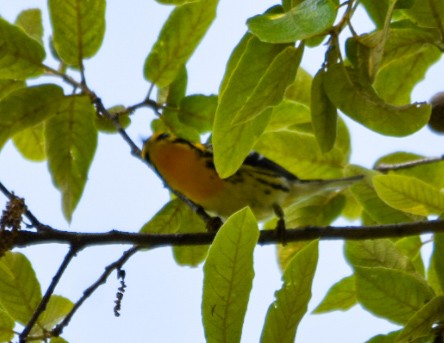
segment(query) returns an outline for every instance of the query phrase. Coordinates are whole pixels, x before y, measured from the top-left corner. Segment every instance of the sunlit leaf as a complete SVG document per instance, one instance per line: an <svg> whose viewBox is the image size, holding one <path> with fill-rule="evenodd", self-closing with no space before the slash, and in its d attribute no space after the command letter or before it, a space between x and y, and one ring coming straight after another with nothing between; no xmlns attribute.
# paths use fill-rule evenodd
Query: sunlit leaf
<svg viewBox="0 0 444 343"><path fill-rule="evenodd" d="M429 105L424 103L417 103L410 105L396 106L385 103L370 86L369 82L360 77L350 68L346 67L342 64L335 64L328 66L324 79L325 90L332 103L347 115L372 130L385 135L396 136L405 136L415 132L424 126L428 121L431 109Z"/></svg>
<svg viewBox="0 0 444 343"><path fill-rule="evenodd" d="M298 326L300 321L307 311L308 303L311 297L311 288L313 279L316 269L318 258L318 241L313 241L300 250L293 258L288 265L283 276L283 284L280 290L275 293L276 299L270 306L268 310L264 327L261 336L261 342L267 343L276 342L282 343L289 342L294 342Z"/></svg>
<svg viewBox="0 0 444 343"><path fill-rule="evenodd" d="M383 267L355 267L357 297L360 304L372 313L396 323L405 324L413 314L434 297L434 293L430 286L421 278L410 273L396 269L390 269Z"/></svg>
<svg viewBox="0 0 444 343"><path fill-rule="evenodd" d="M39 327L35 326L31 332L31 335L40 335L44 334L44 330L50 331L58 323L72 310L73 304L70 300L64 297L57 295L52 295L47 305L45 310L39 318Z"/></svg>
<svg viewBox="0 0 444 343"><path fill-rule="evenodd" d="M348 130L342 122L338 122L338 138L335 146L330 152L323 154L320 149L315 137L312 133L296 130L289 130L274 132L268 132L264 133L255 145L254 149L275 162L282 166L302 179L315 179L338 178L343 176L343 169L348 160L350 144ZM302 145L305 148L301 149Z"/></svg>
<svg viewBox="0 0 444 343"><path fill-rule="evenodd" d="M24 33L22 29L5 21L4 19L0 18L0 79L16 79L23 80L30 77L39 75L43 73L43 68L42 63L45 57L45 52L41 44Z"/></svg>
<svg viewBox="0 0 444 343"><path fill-rule="evenodd" d="M95 126L95 111L88 96L71 96L64 99L61 113L47 121L45 128L46 145L47 149L48 166L55 186L61 191L62 195L63 212L66 219L70 221L73 213L82 195L87 179L88 171L94 155L97 143L97 130Z"/></svg>
<svg viewBox="0 0 444 343"><path fill-rule="evenodd" d="M444 319L444 296L440 295L435 297L427 303L421 308L409 319L404 328L396 339L395 343L409 342L413 342L415 339L423 337L434 337L434 325L441 323Z"/></svg>
<svg viewBox="0 0 444 343"><path fill-rule="evenodd" d="M413 214L425 216L432 214L439 214L444 212L444 193L438 189L416 178L403 175L379 175L373 178L373 183L378 196L385 202L392 207Z"/></svg>
<svg viewBox="0 0 444 343"><path fill-rule="evenodd" d="M48 4L51 22L53 30L53 42L58 55L66 64L78 67L82 64L82 60L93 56L97 53L103 41L105 30L105 10L106 4L105 0L49 0Z"/></svg>
<svg viewBox="0 0 444 343"><path fill-rule="evenodd" d="M354 306L357 302L356 295L355 283L355 279L353 276L349 276L342 279L336 283L331 287L326 295L322 301L313 311L313 313L318 314L339 310L344 311L349 309Z"/></svg>
<svg viewBox="0 0 444 343"><path fill-rule="evenodd" d="M404 255L409 258L412 263L414 267L416 272L422 276L425 276L425 268L421 253L421 249L424 245L421 240L420 236L412 236L408 237L404 237L396 241L395 244L396 248Z"/></svg>
<svg viewBox="0 0 444 343"><path fill-rule="evenodd" d="M163 27L156 42L153 47L145 62L144 71L145 78L160 87L164 87L168 85L175 79L177 74L182 67L188 60L205 34L214 19L216 14L217 0L207 0L183 4L177 7L173 10Z"/></svg>
<svg viewBox="0 0 444 343"><path fill-rule="evenodd" d="M240 341L243 323L254 276L253 265L253 253L259 234L255 217L249 209L244 209L231 216L219 230L209 252L204 268L204 279L202 309L202 313L206 342L231 342L235 343Z"/></svg>
<svg viewBox="0 0 444 343"><path fill-rule="evenodd" d="M404 255L400 251L393 242L388 239L377 239L373 240L347 241L345 245L345 254L349 263L350 263L354 266L371 267L383 267L393 269L397 269L412 273L415 272L412 262Z"/></svg>
<svg viewBox="0 0 444 343"><path fill-rule="evenodd" d="M13 142L16 147L24 157L30 160L35 161L42 161L46 158L45 149L44 127L43 123L38 124L38 125L28 128L17 133L13 137Z"/></svg>
<svg viewBox="0 0 444 343"><path fill-rule="evenodd" d="M23 88L14 91L0 101L0 149L8 138L20 131L36 125L42 122L48 118L54 115L59 111L60 102L64 93L60 87L53 85L40 85L31 87Z"/></svg>
<svg viewBox="0 0 444 343"><path fill-rule="evenodd" d="M41 299L41 294L40 285L30 262L23 254L7 252L0 259L0 303L5 311L15 320L25 325L30 319L38 305Z"/></svg>
<svg viewBox="0 0 444 343"><path fill-rule="evenodd" d="M264 42L278 43L293 42L299 40L307 39L321 33L325 30L332 26L336 17L337 7L333 1L329 0L306 0L297 5L286 12L282 13L268 13L250 18L247 22L248 27L251 32L260 38Z"/></svg>
<svg viewBox="0 0 444 343"><path fill-rule="evenodd" d="M267 110L260 115L249 121L239 125L233 126L232 121L235 115L245 104L248 98L253 94L275 58L288 46L264 43L250 35L246 35L233 52L228 63L225 75L220 88L219 101L214 120L212 141L214 152L215 166L220 176L224 178L233 174L240 166L265 128L270 118L271 110Z"/></svg>
<svg viewBox="0 0 444 343"><path fill-rule="evenodd" d="M241 108L234 115L232 125L238 125L251 120L258 116L268 108L279 104L283 99L284 93L287 87L294 82L298 68L304 49L301 47L297 49L293 47L289 46L277 55L267 69L252 93Z"/></svg>
<svg viewBox="0 0 444 343"><path fill-rule="evenodd" d="M0 304L0 342L7 342L11 341L14 336L14 329L15 323L13 318L2 308L1 303Z"/></svg>
<svg viewBox="0 0 444 343"><path fill-rule="evenodd" d="M17 18L15 24L20 27L30 36L39 42L43 45L43 28L41 10L39 9L29 9L21 12Z"/></svg>
<svg viewBox="0 0 444 343"><path fill-rule="evenodd" d="M213 122L218 100L217 96L213 95L208 96L204 95L197 94L184 97L180 102L180 110L179 117L180 121L187 125L194 128L200 132L205 132L209 131L212 127Z"/></svg>

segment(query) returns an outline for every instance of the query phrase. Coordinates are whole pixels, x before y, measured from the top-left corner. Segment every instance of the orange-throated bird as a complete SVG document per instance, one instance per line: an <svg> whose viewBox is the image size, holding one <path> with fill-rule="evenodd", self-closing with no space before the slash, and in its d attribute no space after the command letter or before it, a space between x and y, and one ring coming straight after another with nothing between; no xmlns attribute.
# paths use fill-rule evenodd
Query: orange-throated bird
<svg viewBox="0 0 444 343"><path fill-rule="evenodd" d="M168 186L173 190L178 192L208 212L226 218L244 207L249 206L259 221L272 216L276 207L282 208L327 190L340 190L349 186L354 182L362 178L361 176L340 179L324 180L301 180L297 177L282 167L256 153L252 153L247 157L238 171L233 175L225 179L221 179L216 172L211 149L203 144L190 142L186 140L167 133L156 133L145 142L142 152L142 157L150 163Z"/></svg>

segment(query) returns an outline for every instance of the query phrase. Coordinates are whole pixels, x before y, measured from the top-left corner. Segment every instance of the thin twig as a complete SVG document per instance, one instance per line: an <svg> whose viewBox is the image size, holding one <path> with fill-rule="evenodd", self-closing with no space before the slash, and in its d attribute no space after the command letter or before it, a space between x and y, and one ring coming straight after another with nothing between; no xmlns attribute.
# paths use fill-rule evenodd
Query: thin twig
<svg viewBox="0 0 444 343"><path fill-rule="evenodd" d="M55 288L60 280L67 267L72 259L78 251L78 249L72 245L69 250L56 273L53 278L49 286L39 304L37 308L34 312L31 318L19 336L19 343L25 343L30 332L33 327L37 321L40 315L44 312L49 301L54 292Z"/></svg>
<svg viewBox="0 0 444 343"><path fill-rule="evenodd" d="M85 290L79 300L76 302L71 310L61 323L58 324L51 333L52 336L59 337L63 330L69 323L76 312L82 305L100 286L106 282L108 277L113 271L122 267L132 255L138 251L141 247L134 246L127 250L118 260L107 266L102 274L90 287Z"/></svg>
<svg viewBox="0 0 444 343"><path fill-rule="evenodd" d="M444 155L443 155L439 157L423 158L417 160L405 162L404 163L392 164L382 164L378 165L375 169L382 172L394 171L403 169L407 169L412 168L418 166L434 163L440 162L444 161Z"/></svg>

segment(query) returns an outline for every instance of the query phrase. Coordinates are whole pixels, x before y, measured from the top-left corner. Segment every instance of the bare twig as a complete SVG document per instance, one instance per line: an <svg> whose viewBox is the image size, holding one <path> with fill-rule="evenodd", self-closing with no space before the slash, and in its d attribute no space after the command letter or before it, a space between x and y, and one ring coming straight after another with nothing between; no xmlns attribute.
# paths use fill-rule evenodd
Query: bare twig
<svg viewBox="0 0 444 343"><path fill-rule="evenodd" d="M394 171L403 169L407 169L422 165L423 165L440 162L444 161L444 155L443 155L439 157L423 158L417 160L405 162L404 163L392 164L382 164L378 165L375 169L382 172Z"/></svg>
<svg viewBox="0 0 444 343"><path fill-rule="evenodd" d="M81 306L100 286L100 285L104 284L109 276L114 270L119 269L127 262L130 257L140 249L140 247L135 246L124 252L124 253L118 260L107 266L101 276L88 288L84 292L80 299L76 302L71 310L61 323L58 324L51 333L52 336L59 337L63 330L69 323L76 312Z"/></svg>
<svg viewBox="0 0 444 343"><path fill-rule="evenodd" d="M79 250L71 245L70 249L66 255L59 268L53 278L50 284L33 315L21 333L19 337L19 343L25 343L30 332L33 327L37 321L39 316L44 312L49 301L57 285L70 262Z"/></svg>

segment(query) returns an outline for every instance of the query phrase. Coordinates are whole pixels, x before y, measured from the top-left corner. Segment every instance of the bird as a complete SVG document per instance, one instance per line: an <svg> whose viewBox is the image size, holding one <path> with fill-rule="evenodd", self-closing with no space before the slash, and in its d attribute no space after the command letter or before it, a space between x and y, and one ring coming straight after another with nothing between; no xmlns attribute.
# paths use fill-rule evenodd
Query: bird
<svg viewBox="0 0 444 343"><path fill-rule="evenodd" d="M271 217L279 210L318 194L328 191L338 191L348 187L363 177L359 175L346 178L322 180L302 180L281 166L255 152L250 153L246 158L240 168L230 177L223 179L218 176L214 163L213 152L209 146L199 143L195 143L166 132L157 132L144 142L141 157L151 165L155 171L171 190L182 195L196 205L204 209L207 213L216 215L224 219L247 206L251 209L257 220L261 221Z"/></svg>

